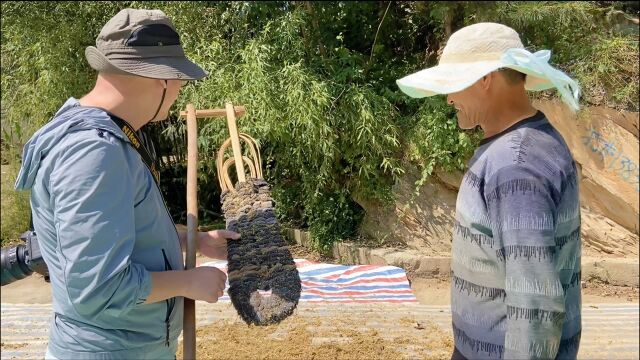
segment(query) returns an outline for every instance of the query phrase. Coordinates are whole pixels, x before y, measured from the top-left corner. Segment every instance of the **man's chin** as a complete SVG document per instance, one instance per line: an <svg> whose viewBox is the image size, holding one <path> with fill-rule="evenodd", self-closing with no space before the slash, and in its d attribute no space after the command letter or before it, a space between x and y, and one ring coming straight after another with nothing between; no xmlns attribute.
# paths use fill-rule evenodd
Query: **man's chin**
<svg viewBox="0 0 640 360"><path fill-rule="evenodd" d="M160 114L155 118L151 121L149 122L159 122L164 121L168 119L168 111L166 114L162 115Z"/></svg>
<svg viewBox="0 0 640 360"><path fill-rule="evenodd" d="M465 130L470 130L476 127L476 125L475 124L471 124L468 120L464 119L461 120L459 117L457 122L460 129Z"/></svg>

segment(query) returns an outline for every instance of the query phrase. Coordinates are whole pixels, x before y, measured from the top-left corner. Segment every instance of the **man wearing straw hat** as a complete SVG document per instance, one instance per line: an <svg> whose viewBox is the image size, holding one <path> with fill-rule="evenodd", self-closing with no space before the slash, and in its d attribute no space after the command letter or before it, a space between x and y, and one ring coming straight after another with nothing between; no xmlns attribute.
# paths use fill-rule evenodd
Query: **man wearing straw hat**
<svg viewBox="0 0 640 360"><path fill-rule="evenodd" d="M178 232L166 208L157 182L158 178L153 159L136 132L148 122L165 119L184 82L205 78L206 72L186 58L171 20L162 11L124 9L107 22L98 36L96 46L85 49L90 66L99 72L94 89L79 100L70 98L47 124L35 133L24 147L22 167L16 183L16 189L30 189L33 224L50 274L54 310L46 358L77 359L147 359L175 358L178 338L182 330L183 297L214 302L222 295L227 275L215 268L203 266L184 271L182 256L186 234ZM199 232L198 251L209 257L226 259L226 238L238 238L238 234L226 231Z"/></svg>
<svg viewBox="0 0 640 360"><path fill-rule="evenodd" d="M578 109L578 86L574 81L548 64L550 51L540 51L533 54L524 49L518 34L509 27L494 23L478 23L461 29L450 36L437 66L407 76L397 81L401 90L415 98L447 93L447 102L456 108L458 123L462 129L482 128L485 135L470 162L459 189L453 235L451 275L452 287L452 319L455 345L453 359L485 359L576 358L581 334L581 271L580 208L576 165L565 142L543 113L532 107L526 91L557 88L564 101L574 110Z"/></svg>

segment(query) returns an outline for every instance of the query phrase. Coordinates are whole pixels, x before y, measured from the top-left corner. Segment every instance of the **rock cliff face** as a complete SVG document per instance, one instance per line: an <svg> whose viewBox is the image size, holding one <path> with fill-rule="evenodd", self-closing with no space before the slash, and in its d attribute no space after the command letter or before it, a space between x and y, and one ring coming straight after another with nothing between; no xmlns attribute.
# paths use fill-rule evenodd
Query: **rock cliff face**
<svg viewBox="0 0 640 360"><path fill-rule="evenodd" d="M597 256L638 257L639 207L640 187L639 182L638 112L623 112L601 107L585 108L576 115L561 103L554 101L535 101L534 106L544 112L566 141L581 171L580 188L582 212L582 236L585 255ZM412 199L413 185L419 177L418 169L409 169L394 187L395 206L381 207L375 204L360 202L367 213L360 232L383 243L397 245L401 244L429 255L449 256L457 192L463 173L439 173L421 188L418 196Z"/></svg>

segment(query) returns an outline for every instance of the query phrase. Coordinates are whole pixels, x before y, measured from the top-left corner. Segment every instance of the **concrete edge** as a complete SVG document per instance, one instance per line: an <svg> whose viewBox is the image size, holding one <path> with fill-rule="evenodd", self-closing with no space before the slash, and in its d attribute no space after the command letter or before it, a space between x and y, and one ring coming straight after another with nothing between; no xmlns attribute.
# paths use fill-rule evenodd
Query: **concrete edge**
<svg viewBox="0 0 640 360"><path fill-rule="evenodd" d="M381 265L396 266L404 269L410 281L415 278L449 278L451 257L441 256L426 256L417 250L388 248L373 248L361 246L350 242L340 242L333 245L332 254L337 261L344 264ZM638 259L629 259L611 258L607 259L582 257L582 281L589 281L597 280L613 285L635 287L640 287L640 264ZM308 248L312 248L313 240L308 232L295 229L285 229L284 233L290 242Z"/></svg>

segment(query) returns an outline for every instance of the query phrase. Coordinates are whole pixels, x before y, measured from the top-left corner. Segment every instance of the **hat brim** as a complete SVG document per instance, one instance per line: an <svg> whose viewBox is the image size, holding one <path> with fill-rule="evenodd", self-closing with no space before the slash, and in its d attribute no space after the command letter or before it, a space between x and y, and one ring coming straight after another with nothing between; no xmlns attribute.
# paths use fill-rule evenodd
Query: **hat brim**
<svg viewBox="0 0 640 360"><path fill-rule="evenodd" d="M134 60L130 59L122 60L108 60L96 47L88 46L85 51L86 58L90 66L97 71L122 75L131 75L157 79L174 80L200 80L208 75L201 67L184 57L161 57L147 58L143 60Z"/></svg>
<svg viewBox="0 0 640 360"><path fill-rule="evenodd" d="M464 90L489 73L498 69L507 67L513 68L499 60L492 60L490 61L482 61L463 63L453 63L443 64L416 72L398 80L396 82L400 89L409 96L415 98L419 98L428 97L440 94L449 94ZM546 79L533 75L522 69L514 69L527 74L525 85L526 90L543 90L554 86L552 83Z"/></svg>

